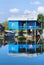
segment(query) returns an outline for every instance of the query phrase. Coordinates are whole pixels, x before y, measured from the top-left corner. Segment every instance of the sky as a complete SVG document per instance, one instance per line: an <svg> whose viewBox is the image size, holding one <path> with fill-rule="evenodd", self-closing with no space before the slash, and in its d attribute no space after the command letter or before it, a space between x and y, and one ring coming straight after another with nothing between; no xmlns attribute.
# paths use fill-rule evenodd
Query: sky
<svg viewBox="0 0 44 65"><path fill-rule="evenodd" d="M0 23L7 20L8 18L14 15L19 14L35 14L36 15L40 13L44 14L44 0L0 0Z"/></svg>

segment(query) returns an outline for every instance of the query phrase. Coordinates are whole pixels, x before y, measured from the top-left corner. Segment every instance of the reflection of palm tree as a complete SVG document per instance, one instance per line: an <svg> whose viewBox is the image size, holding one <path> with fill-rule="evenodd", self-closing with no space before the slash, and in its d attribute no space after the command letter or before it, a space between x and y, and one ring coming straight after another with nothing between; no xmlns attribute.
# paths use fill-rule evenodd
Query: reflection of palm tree
<svg viewBox="0 0 44 65"><path fill-rule="evenodd" d="M37 38L38 36L37 40L38 38L37 43L40 43L41 39L42 41L42 36L38 30L37 32Z"/></svg>
<svg viewBox="0 0 44 65"><path fill-rule="evenodd" d="M42 36L40 34L40 37L37 43L38 43L42 40Z"/></svg>

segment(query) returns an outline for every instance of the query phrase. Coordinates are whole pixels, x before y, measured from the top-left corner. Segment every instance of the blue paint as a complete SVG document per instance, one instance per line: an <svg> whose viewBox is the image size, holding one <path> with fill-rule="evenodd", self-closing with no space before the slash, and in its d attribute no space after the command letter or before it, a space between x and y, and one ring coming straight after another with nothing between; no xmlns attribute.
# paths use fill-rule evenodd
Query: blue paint
<svg viewBox="0 0 44 65"><path fill-rule="evenodd" d="M10 53L18 53L18 45L13 44L9 44L8 47L9 54Z"/></svg>
<svg viewBox="0 0 44 65"><path fill-rule="evenodd" d="M25 44L19 44L19 48L25 48L26 50L27 46L26 44Z"/></svg>
<svg viewBox="0 0 44 65"><path fill-rule="evenodd" d="M22 48L29 49L35 50L37 46L42 47L42 44L32 44L34 45L30 44L17 44L19 45L15 44L9 44L8 47L9 52L12 53L18 53L19 51L19 49L24 49Z"/></svg>
<svg viewBox="0 0 44 65"><path fill-rule="evenodd" d="M18 28L18 21L16 21L10 20L8 23L8 28L10 29L17 30Z"/></svg>
<svg viewBox="0 0 44 65"><path fill-rule="evenodd" d="M42 47L42 44L36 44L36 46Z"/></svg>
<svg viewBox="0 0 44 65"><path fill-rule="evenodd" d="M34 24L37 22L32 22L34 21L30 22L27 22L27 29L36 29L36 25Z"/></svg>

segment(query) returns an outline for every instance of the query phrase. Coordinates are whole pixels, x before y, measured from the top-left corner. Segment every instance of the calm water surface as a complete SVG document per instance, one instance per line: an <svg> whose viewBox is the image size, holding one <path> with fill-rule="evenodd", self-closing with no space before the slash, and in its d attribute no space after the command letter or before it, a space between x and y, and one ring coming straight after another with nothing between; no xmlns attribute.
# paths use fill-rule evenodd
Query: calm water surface
<svg viewBox="0 0 44 65"><path fill-rule="evenodd" d="M20 56L15 57L15 56L8 55L8 45L0 47L0 65L14 65L12 64L17 65L44 65L44 53L40 54L39 55L34 57L35 56L32 57Z"/></svg>

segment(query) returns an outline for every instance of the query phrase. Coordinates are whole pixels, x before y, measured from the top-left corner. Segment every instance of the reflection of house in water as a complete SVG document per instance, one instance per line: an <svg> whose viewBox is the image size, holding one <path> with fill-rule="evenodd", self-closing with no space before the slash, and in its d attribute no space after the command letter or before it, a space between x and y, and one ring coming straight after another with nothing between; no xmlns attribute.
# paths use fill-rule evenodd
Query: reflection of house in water
<svg viewBox="0 0 44 65"><path fill-rule="evenodd" d="M18 52L27 52L28 53L28 52L36 52L39 49L39 51L38 52L41 52L42 51L42 23L34 19L34 20L31 19L31 20L28 19L28 20L25 17L24 18L22 17L22 18L18 18L18 19L16 17L15 18L10 18L8 22L8 27L9 27L9 30L14 31L15 32L14 40L16 41L14 42L13 48L15 48L15 50L13 50L13 51L18 53ZM10 50L10 47L9 50ZM11 52L12 52L12 49ZM15 24L13 25L13 24ZM11 47L12 48L12 46ZM18 49L16 50L16 49ZM16 19L15 19L16 18ZM11 38L10 39L11 39Z"/></svg>

